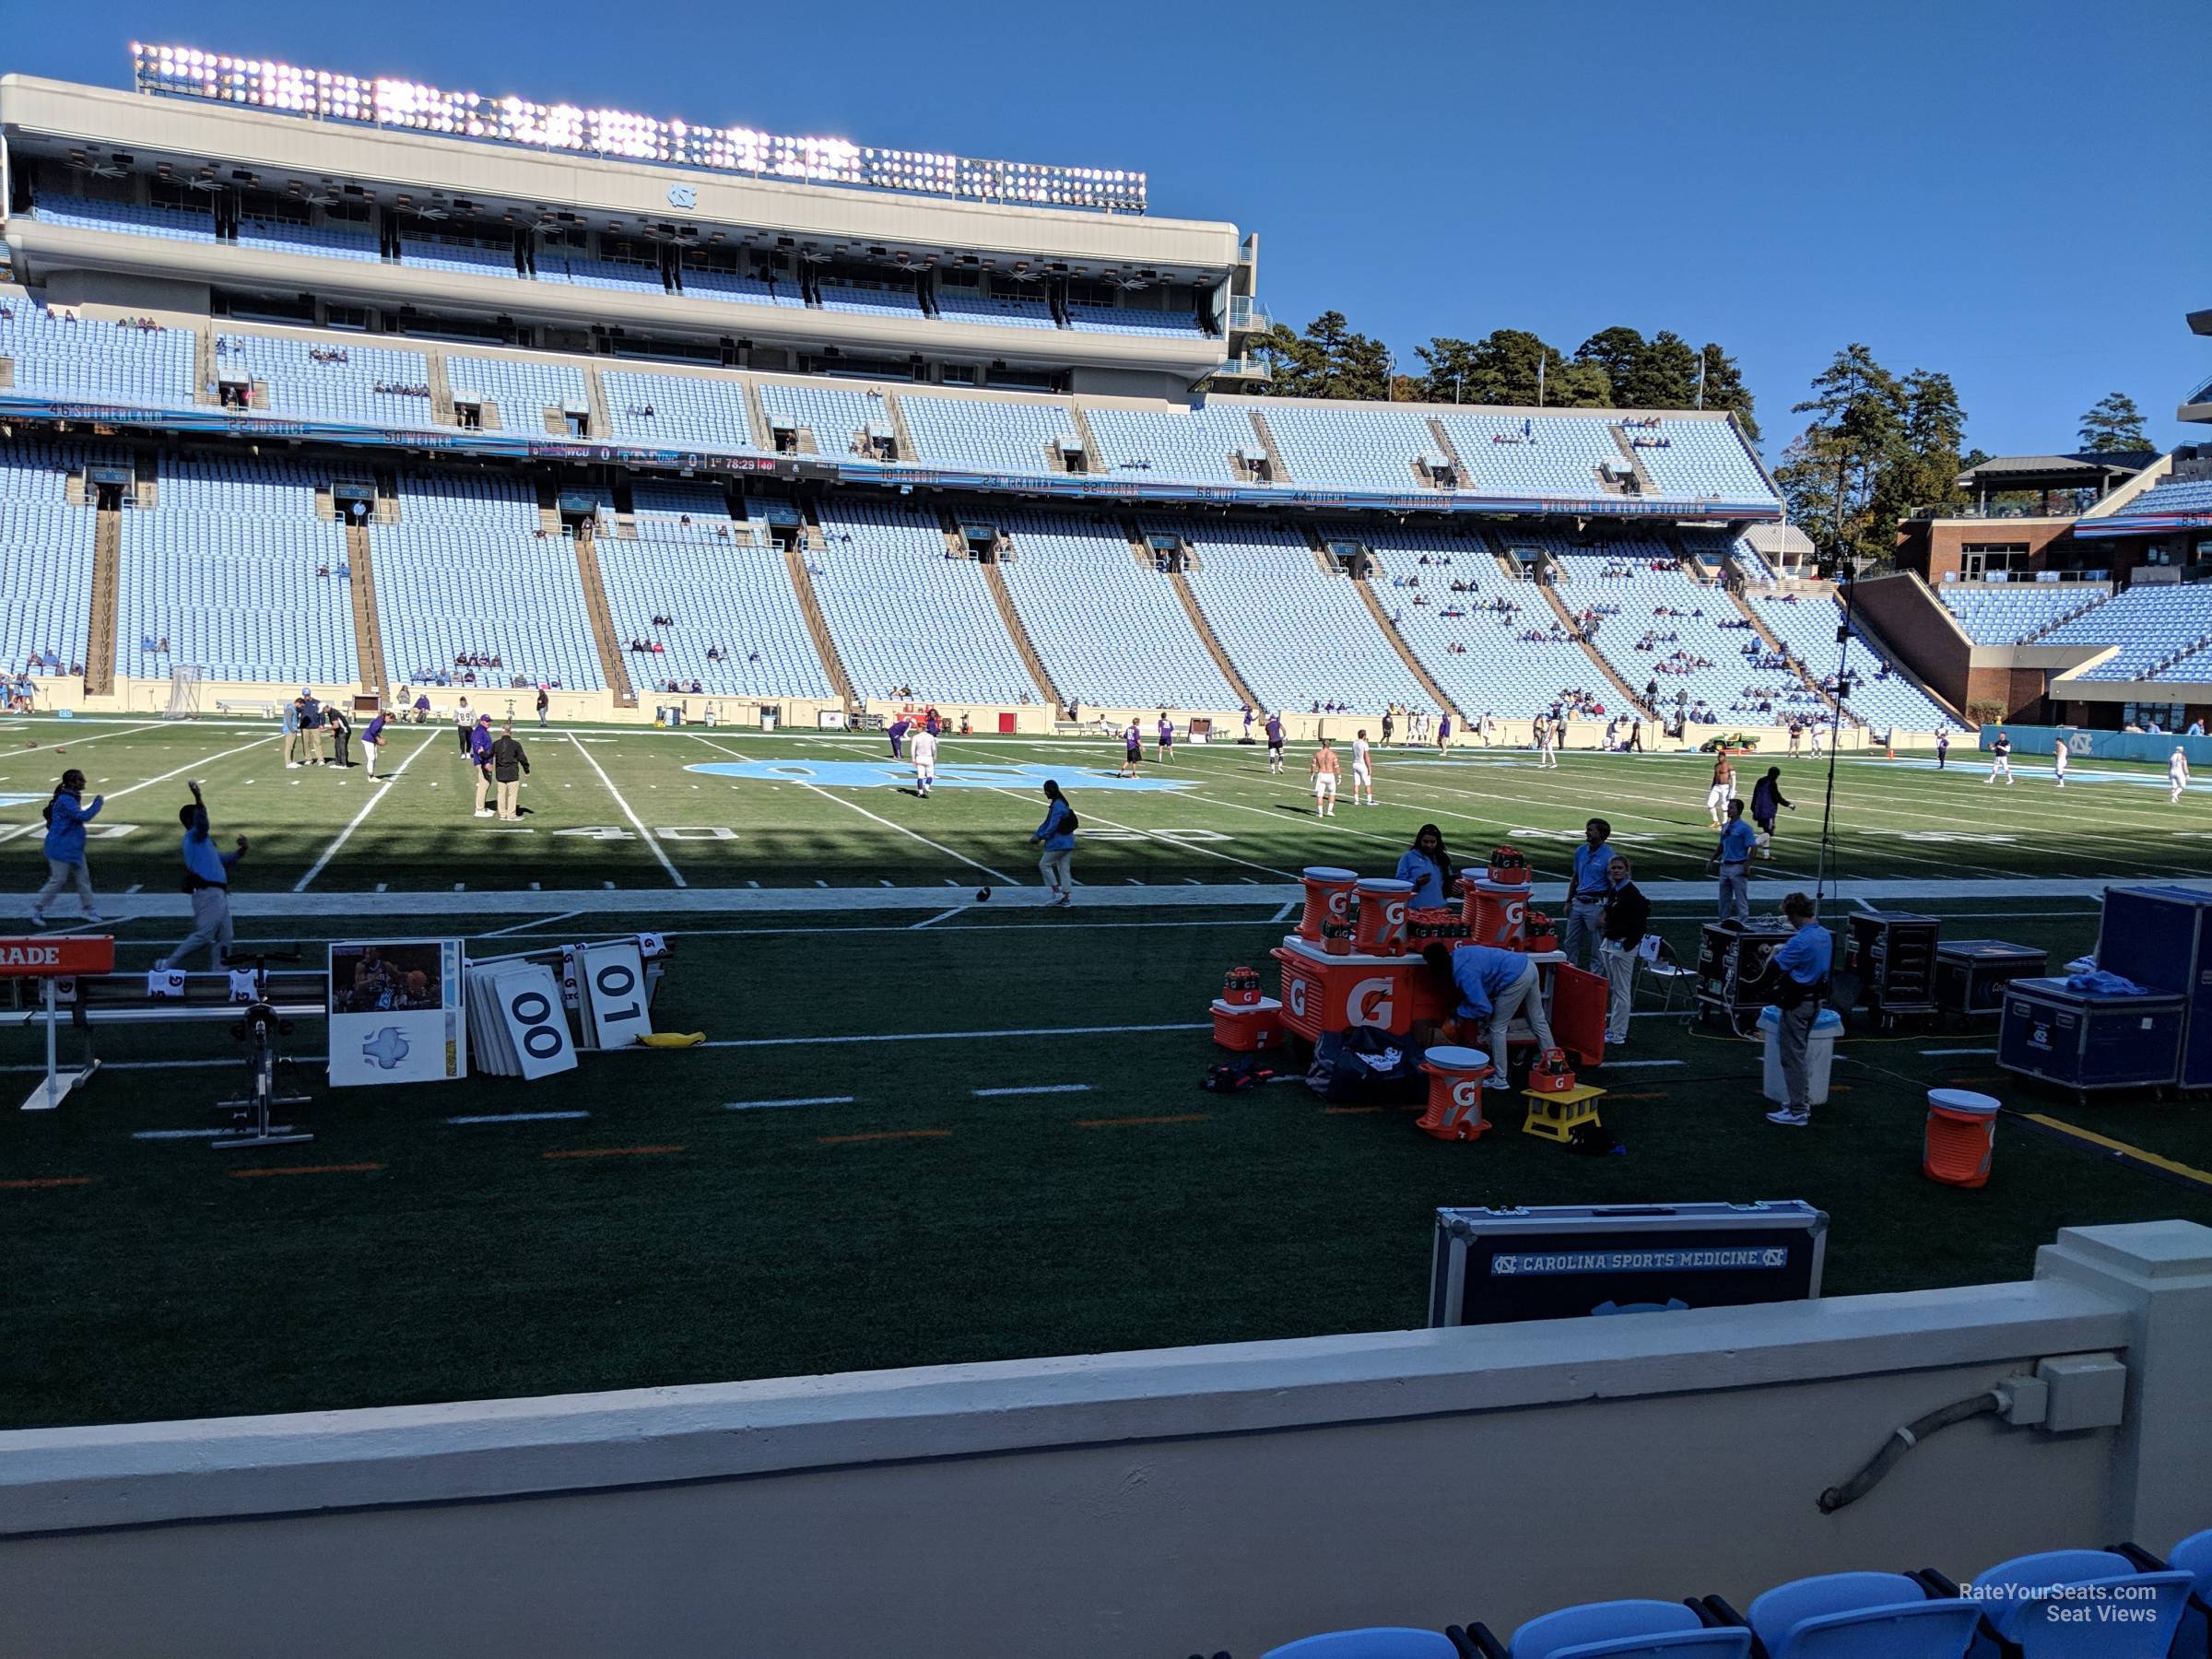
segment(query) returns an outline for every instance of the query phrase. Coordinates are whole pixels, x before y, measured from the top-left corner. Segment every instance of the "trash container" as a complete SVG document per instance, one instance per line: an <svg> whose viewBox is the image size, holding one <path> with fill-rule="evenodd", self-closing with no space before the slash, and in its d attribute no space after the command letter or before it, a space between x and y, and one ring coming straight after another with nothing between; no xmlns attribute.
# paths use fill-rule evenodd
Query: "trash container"
<svg viewBox="0 0 2212 1659"><path fill-rule="evenodd" d="M1924 1175L1936 1182L1965 1188L1980 1188L1987 1183L1994 1146L1994 1129L2002 1104L1993 1097L1962 1089L1938 1088L1928 1091L1924 1147Z"/></svg>
<svg viewBox="0 0 2212 1659"><path fill-rule="evenodd" d="M1842 1018L1834 1009L1823 1007L1816 1018L1807 1043L1808 1105L1820 1105L1827 1100L1835 1044L1842 1030ZM1787 1104L1787 1092L1781 1067L1779 1049L1780 1009L1771 1004L1762 1009L1757 1022L1763 1042L1763 1091L1765 1098L1778 1105Z"/></svg>
<svg viewBox="0 0 2212 1659"><path fill-rule="evenodd" d="M764 732L774 732L779 726L781 711L773 706L762 705L759 710L759 729Z"/></svg>

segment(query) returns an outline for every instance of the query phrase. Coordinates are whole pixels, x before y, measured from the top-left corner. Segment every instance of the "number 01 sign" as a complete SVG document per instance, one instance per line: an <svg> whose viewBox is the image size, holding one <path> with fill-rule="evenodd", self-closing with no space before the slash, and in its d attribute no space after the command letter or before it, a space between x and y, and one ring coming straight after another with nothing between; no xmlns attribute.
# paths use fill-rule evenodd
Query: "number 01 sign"
<svg viewBox="0 0 2212 1659"><path fill-rule="evenodd" d="M600 1049L627 1047L653 1030L642 955L635 938L583 946L577 953L580 1012L592 1039L591 1046Z"/></svg>

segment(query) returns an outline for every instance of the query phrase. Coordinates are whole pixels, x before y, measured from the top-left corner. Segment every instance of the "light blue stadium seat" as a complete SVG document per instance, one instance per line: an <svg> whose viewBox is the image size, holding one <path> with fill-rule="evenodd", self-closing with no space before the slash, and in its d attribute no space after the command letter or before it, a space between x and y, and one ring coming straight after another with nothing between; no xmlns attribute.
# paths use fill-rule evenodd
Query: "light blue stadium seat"
<svg viewBox="0 0 2212 1659"><path fill-rule="evenodd" d="M759 452L768 447L768 433L753 434L742 383L729 377L651 373L605 368L600 373L613 439L661 447L729 453Z"/></svg>
<svg viewBox="0 0 2212 1659"><path fill-rule="evenodd" d="M2192 1573L2181 1570L2147 1573L2116 1551L2073 1548L2017 1558L1976 1575L1967 1589L2001 1641L1992 1641L1985 1630L1971 1650L1977 1659L1998 1659L2006 1642L2016 1645L2022 1659L2167 1659L2191 1585ZM2087 1609L2088 1617L2077 1622L2053 1618L2054 1612ZM2099 1608L2148 1614L2140 1619L2100 1616Z"/></svg>
<svg viewBox="0 0 2212 1659"><path fill-rule="evenodd" d="M520 278L513 246L478 242L458 233L452 236L440 235L403 234L398 241L403 265L470 276Z"/></svg>
<svg viewBox="0 0 2212 1659"><path fill-rule="evenodd" d="M1087 419L1104 454L1091 459L1095 469L1133 483L1152 480L1232 484L1243 482L1231 458L1256 446L1259 441L1246 405L1210 401L1183 411L1147 411L1102 406L1087 409Z"/></svg>
<svg viewBox="0 0 2212 1659"><path fill-rule="evenodd" d="M850 385L763 381L758 384L761 404L771 423L785 419L813 435L819 454L844 461L865 460L862 437L873 427L889 425L889 410L882 398ZM772 435L763 433L764 447L772 447Z"/></svg>
<svg viewBox="0 0 2212 1659"><path fill-rule="evenodd" d="M195 209L136 205L76 195L41 193L35 207L35 218L46 222L86 229L118 231L172 240L211 242L216 240L211 196Z"/></svg>
<svg viewBox="0 0 2212 1659"><path fill-rule="evenodd" d="M1900 1573L1849 1571L1803 1579L1771 1589L1749 1604L1746 1618L1771 1659L1959 1659L1974 1638L1982 1609L1974 1601L1929 1597L1918 1581Z"/></svg>
<svg viewBox="0 0 2212 1659"><path fill-rule="evenodd" d="M1012 326L1050 329L1059 327L1049 302L1042 298L1018 294L982 294L979 290L948 286L940 281L934 299L939 314L949 322L998 324Z"/></svg>
<svg viewBox="0 0 2212 1659"><path fill-rule="evenodd" d="M951 558L941 524L924 510L861 499L829 499L819 510L826 547L808 556L818 605L856 695L865 698L890 699L911 687L914 695L946 704L1036 702L1039 694L996 610L982 572L970 559Z"/></svg>
<svg viewBox="0 0 2212 1659"><path fill-rule="evenodd" d="M2212 1659L2212 1528L2184 1537L2167 1554L2168 1564L2174 1569L2191 1573L2193 1580L2188 1605L2179 1623L2173 1652L2177 1659Z"/></svg>
<svg viewBox="0 0 2212 1659"><path fill-rule="evenodd" d="M1877 677L1890 665L1854 628L1849 656L1857 683L1847 706L1877 735L1895 728L1925 731L1961 724L1901 677ZM1831 596L1812 593L1800 596L1754 594L1749 600L1771 630L1803 661L1817 679L1833 676L1841 657L1835 630L1841 618L1838 604Z"/></svg>
<svg viewBox="0 0 2212 1659"><path fill-rule="evenodd" d="M1456 1649L1451 1640L1441 1632L1406 1627L1378 1627L1318 1634L1269 1649L1261 1659L1456 1659Z"/></svg>
<svg viewBox="0 0 2212 1659"><path fill-rule="evenodd" d="M1072 301L1066 307L1071 327L1083 332L1119 333L1176 335L1197 335L1206 332L1194 312L1176 312L1136 306L1112 306Z"/></svg>
<svg viewBox="0 0 2212 1659"><path fill-rule="evenodd" d="M455 352L446 356L448 387L457 405L488 399L498 408L498 431L537 439L547 435L547 411L589 413L587 388L582 370L568 365L528 361L504 356L483 356Z"/></svg>
<svg viewBox="0 0 2212 1659"><path fill-rule="evenodd" d="M375 347L349 338L313 342L226 330L216 336L216 361L218 377L263 383L267 390L266 414L344 424L426 428L434 426L428 361L423 352Z"/></svg>
<svg viewBox="0 0 2212 1659"><path fill-rule="evenodd" d="M1418 680L1398 655L1347 576L1322 570L1318 557L1302 535L1288 531L1241 524L1213 524L1150 515L1138 522L1145 532L1182 535L1191 544L1198 563L1186 581L1232 664L1268 710L1307 711L1314 702L1341 704L1359 712L1377 715L1392 702L1417 704L1424 700Z"/></svg>
<svg viewBox="0 0 2212 1659"><path fill-rule="evenodd" d="M14 359L14 390L17 394L152 407L187 407L193 405L196 337L190 329L147 329L53 312L40 301L0 297L0 356Z"/></svg>
<svg viewBox="0 0 2212 1659"><path fill-rule="evenodd" d="M1542 1616L1519 1627L1505 1651L1510 1659L1741 1659L1751 1651L1752 1632L1746 1629L1708 1628L1699 1615L1681 1603L1650 1600L1621 1600L1580 1606Z"/></svg>
<svg viewBox="0 0 2212 1659"><path fill-rule="evenodd" d="M338 224L312 225L287 220L243 218L239 222L237 242L240 248L371 262L381 260L381 251L375 232L359 227Z"/></svg>
<svg viewBox="0 0 2212 1659"><path fill-rule="evenodd" d="M1138 562L1118 524L1090 513L1030 510L1014 513L977 512L1009 538L1011 552L1000 568L1009 595L1062 697L1088 707L1233 710L1239 700L1195 632L1167 576Z"/></svg>
<svg viewBox="0 0 2212 1659"><path fill-rule="evenodd" d="M768 537L766 525L732 521L718 493L700 485L634 486L636 539L601 536L595 546L609 611L619 641L658 642L664 650L625 656L638 688L698 683L707 696L834 699L835 689L815 649L782 555ZM654 616L668 617L674 626L655 628Z"/></svg>
<svg viewBox="0 0 2212 1659"><path fill-rule="evenodd" d="M821 310L859 314L917 316L923 312L919 293L912 284L866 284L826 279L818 284Z"/></svg>
<svg viewBox="0 0 2212 1659"><path fill-rule="evenodd" d="M939 467L969 467L1006 475L1057 475L1062 469L1052 464L1055 447L1062 440L1080 440L1073 415L1065 403L970 399L901 393L898 400L918 453L912 459Z"/></svg>

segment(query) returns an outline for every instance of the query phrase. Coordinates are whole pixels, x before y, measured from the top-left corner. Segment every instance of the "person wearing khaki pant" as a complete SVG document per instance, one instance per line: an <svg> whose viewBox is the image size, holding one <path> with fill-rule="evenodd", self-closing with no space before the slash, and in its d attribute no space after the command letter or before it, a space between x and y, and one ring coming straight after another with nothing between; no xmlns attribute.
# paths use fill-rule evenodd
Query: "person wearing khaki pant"
<svg viewBox="0 0 2212 1659"><path fill-rule="evenodd" d="M513 735L511 724L502 726L500 737L491 746L490 769L497 794L497 816L501 821L513 821L519 818L518 795L521 779L530 771L525 750Z"/></svg>

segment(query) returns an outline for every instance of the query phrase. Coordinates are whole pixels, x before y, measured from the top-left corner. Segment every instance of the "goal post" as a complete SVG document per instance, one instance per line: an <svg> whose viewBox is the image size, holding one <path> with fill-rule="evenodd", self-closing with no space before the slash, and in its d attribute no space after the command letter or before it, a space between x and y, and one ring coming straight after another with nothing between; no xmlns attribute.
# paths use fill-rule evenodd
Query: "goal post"
<svg viewBox="0 0 2212 1659"><path fill-rule="evenodd" d="M200 715L203 672L198 666L173 666L171 672L170 694L164 718L172 720L196 718Z"/></svg>

